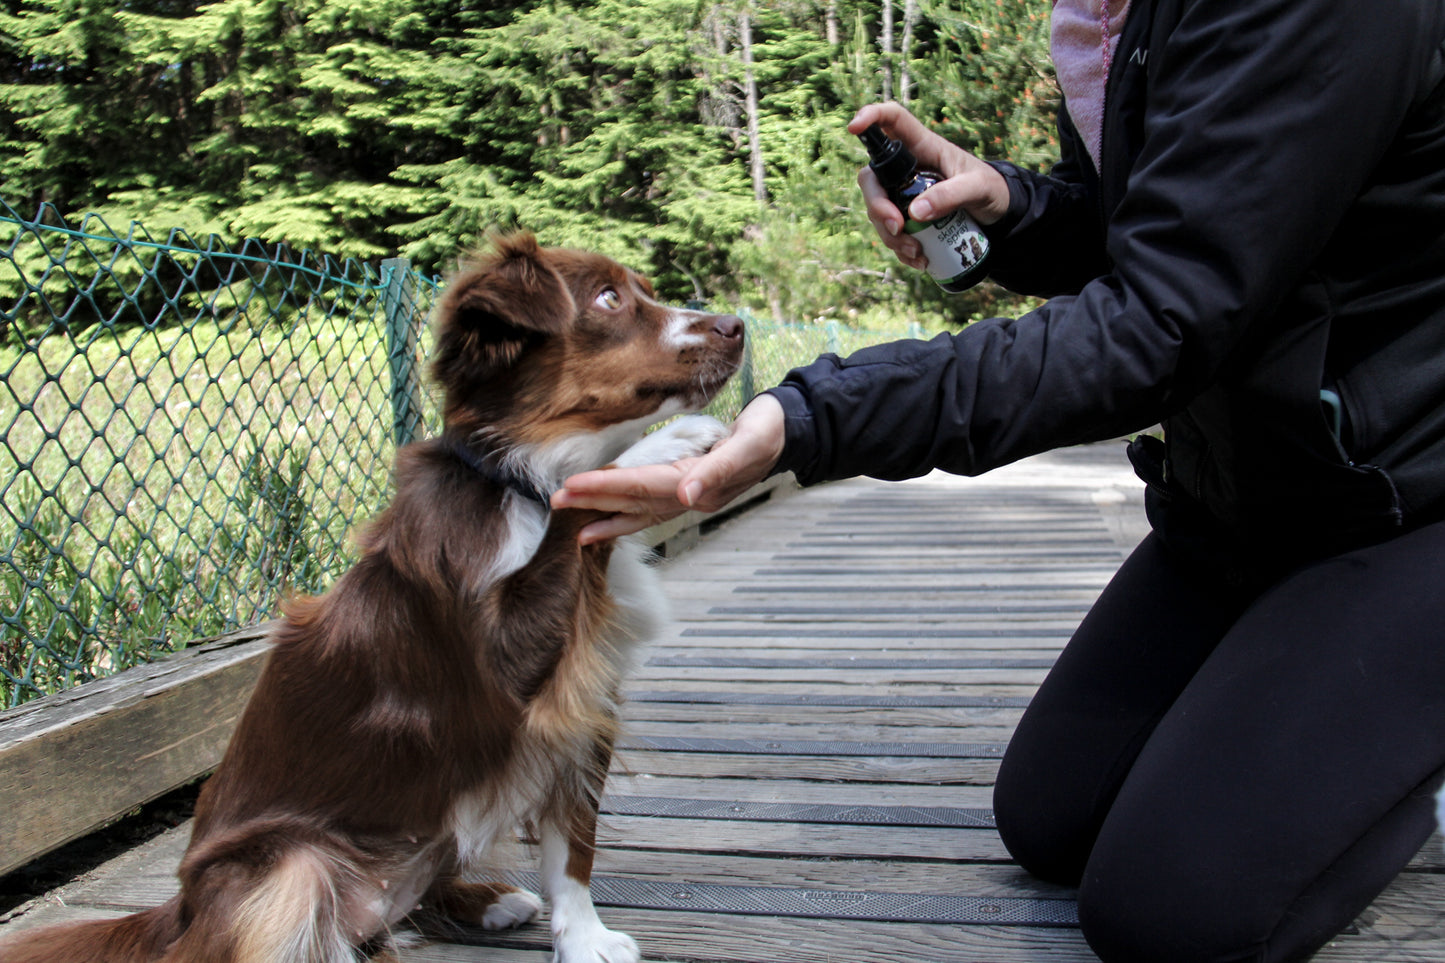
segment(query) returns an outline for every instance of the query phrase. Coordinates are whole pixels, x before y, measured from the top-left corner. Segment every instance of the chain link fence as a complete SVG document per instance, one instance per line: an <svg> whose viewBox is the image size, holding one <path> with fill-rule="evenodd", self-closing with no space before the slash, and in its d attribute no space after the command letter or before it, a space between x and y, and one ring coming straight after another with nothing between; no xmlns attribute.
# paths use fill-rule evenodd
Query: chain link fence
<svg viewBox="0 0 1445 963"><path fill-rule="evenodd" d="M0 433L0 705L7 706L142 662L187 642L268 617L283 592L317 590L345 567L347 530L383 502L393 448L422 428L415 343L439 285L392 261L377 267L251 242L232 247L176 231L159 240L134 223L122 234L92 215L71 228L49 207L31 221L0 204Z"/></svg>
<svg viewBox="0 0 1445 963"><path fill-rule="evenodd" d="M120 670L204 638L271 617L284 594L321 590L353 560L347 532L386 503L395 447L436 428L437 413L418 376L428 349L426 321L441 286L397 259L374 266L248 241L235 247L173 230L161 241L133 223L122 234L92 214L71 227L49 206L28 220L0 201L0 644L0 709ZM729 419L753 393L824 350L845 353L879 338L841 327L776 325L749 318L750 362L712 409Z"/></svg>

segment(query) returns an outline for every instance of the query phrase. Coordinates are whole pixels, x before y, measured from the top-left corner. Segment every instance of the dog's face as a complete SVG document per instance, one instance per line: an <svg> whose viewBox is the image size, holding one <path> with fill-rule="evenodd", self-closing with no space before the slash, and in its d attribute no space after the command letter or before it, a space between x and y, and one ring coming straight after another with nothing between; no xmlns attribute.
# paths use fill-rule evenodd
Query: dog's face
<svg viewBox="0 0 1445 963"><path fill-rule="evenodd" d="M743 351L743 326L736 317L671 308L658 303L647 280L607 257L578 251L540 248L529 234L500 239L490 256L461 270L450 284L438 311L432 376L444 390L447 427L483 433L509 446L542 446L562 437L598 433L617 426L636 426L638 435L646 425L705 405L738 367Z"/></svg>

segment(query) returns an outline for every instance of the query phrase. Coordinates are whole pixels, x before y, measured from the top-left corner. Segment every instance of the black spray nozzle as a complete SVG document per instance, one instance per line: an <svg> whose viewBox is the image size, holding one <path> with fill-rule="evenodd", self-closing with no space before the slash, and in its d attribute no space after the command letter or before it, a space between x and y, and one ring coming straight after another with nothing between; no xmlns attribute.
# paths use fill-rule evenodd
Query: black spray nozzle
<svg viewBox="0 0 1445 963"><path fill-rule="evenodd" d="M873 123L858 136L869 152L870 166L884 186L905 184L912 176L916 168L916 161L912 154L898 141L887 136L879 124Z"/></svg>

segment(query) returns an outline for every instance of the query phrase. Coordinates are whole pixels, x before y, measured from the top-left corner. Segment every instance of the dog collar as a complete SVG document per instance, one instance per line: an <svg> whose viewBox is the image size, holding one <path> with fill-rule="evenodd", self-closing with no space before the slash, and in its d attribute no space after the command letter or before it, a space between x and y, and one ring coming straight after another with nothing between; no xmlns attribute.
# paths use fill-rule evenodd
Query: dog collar
<svg viewBox="0 0 1445 963"><path fill-rule="evenodd" d="M550 494L536 485L531 479L503 467L495 453L480 454L459 439L443 437L443 442L449 452L464 464L491 482L550 509Z"/></svg>

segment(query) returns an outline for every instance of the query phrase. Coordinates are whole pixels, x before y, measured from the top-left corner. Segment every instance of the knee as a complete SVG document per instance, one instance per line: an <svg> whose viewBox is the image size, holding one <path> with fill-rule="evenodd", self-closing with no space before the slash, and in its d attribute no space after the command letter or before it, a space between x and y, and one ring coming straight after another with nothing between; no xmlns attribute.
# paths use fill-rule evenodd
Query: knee
<svg viewBox="0 0 1445 963"><path fill-rule="evenodd" d="M1085 939L1103 963L1260 963L1268 958L1267 940L1273 928L1262 916L1260 905L1241 892L1243 881L1210 880L1142 857L1127 863L1110 860L1114 865L1099 869L1097 858L1086 868L1078 896L1079 921Z"/></svg>
<svg viewBox="0 0 1445 963"><path fill-rule="evenodd" d="M1058 785L1031 778L1027 766L1005 763L998 772L994 792L994 809L996 828L1005 847L1014 861L1027 872L1039 879L1071 886L1078 885L1093 842L1094 828L1089 818Z"/></svg>

